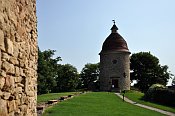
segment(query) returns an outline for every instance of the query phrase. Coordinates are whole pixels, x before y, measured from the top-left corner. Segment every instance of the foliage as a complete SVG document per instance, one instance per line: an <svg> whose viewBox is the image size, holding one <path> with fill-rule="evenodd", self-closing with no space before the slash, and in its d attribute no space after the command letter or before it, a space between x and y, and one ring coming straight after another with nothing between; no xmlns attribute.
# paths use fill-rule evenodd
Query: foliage
<svg viewBox="0 0 175 116"><path fill-rule="evenodd" d="M54 69L57 69L57 64L59 60L60 62L61 58L62 57L59 57L53 58L53 56L55 52L55 50L49 50L51 49L41 52L39 49L38 52L38 71L37 69L38 77L38 94L48 93L52 91L56 86L55 75L56 77L56 70Z"/></svg>
<svg viewBox="0 0 175 116"><path fill-rule="evenodd" d="M175 76L172 81L172 85L175 86Z"/></svg>
<svg viewBox="0 0 175 116"><path fill-rule="evenodd" d="M168 111L173 112L175 113L175 107L171 107L163 105L162 105L155 103L147 101L146 101L142 98L144 98L144 93L137 91L132 90L130 91L126 93L125 92L125 96L135 102L143 104L149 106L154 107L159 109Z"/></svg>
<svg viewBox="0 0 175 116"><path fill-rule="evenodd" d="M175 92L169 90L163 86L158 85L154 84L156 85L152 85L145 94L144 98L145 100L161 104L169 106L174 106L175 108L175 101L174 103L175 99Z"/></svg>
<svg viewBox="0 0 175 116"><path fill-rule="evenodd" d="M149 92L151 89L151 91L156 89L160 89L158 88L163 89L167 88L163 85L159 84L154 84L149 88Z"/></svg>
<svg viewBox="0 0 175 116"><path fill-rule="evenodd" d="M113 93L101 92L91 92L73 98L73 99L68 100L55 105L52 107L45 110L44 116L86 116L116 116L120 115L129 116L136 116L134 115L143 116L147 116L149 113L149 116L159 116L163 115L157 112L145 109L122 101L122 99L121 99L114 94Z"/></svg>
<svg viewBox="0 0 175 116"><path fill-rule="evenodd" d="M59 92L62 91L60 92L65 91L63 92L68 91L73 91L77 88L79 81L79 75L76 68L73 66L69 64L64 64L66 65L60 65L57 70L57 74L56 79L55 77L57 84L57 88L56 86L55 92Z"/></svg>
<svg viewBox="0 0 175 116"><path fill-rule="evenodd" d="M99 63L95 64L87 63L82 70L80 74L80 78L83 86L82 87L84 88L93 89L92 85L93 86L97 86L94 88L98 88L97 85L99 78ZM97 83L96 84L96 85L93 84Z"/></svg>
<svg viewBox="0 0 175 116"><path fill-rule="evenodd" d="M154 93L157 89L158 90L162 89L160 90L165 89L165 86L160 84L153 84L148 90L145 94L143 98L146 100L153 101L155 100L153 100L155 95Z"/></svg>
<svg viewBox="0 0 175 116"><path fill-rule="evenodd" d="M140 52L138 53L132 54L131 59L131 71L132 69L131 76L131 80L137 80L137 84L135 84L135 87L138 87L142 92L146 92L151 85L154 84L158 83L164 85L166 85L167 82L171 77L173 75L168 72L168 67L167 65L161 66L159 63L159 59L151 54L150 52Z"/></svg>
<svg viewBox="0 0 175 116"><path fill-rule="evenodd" d="M51 49L41 52L39 49L38 56L39 56L38 61L38 94L42 94L56 92L67 91L71 91L75 90L79 82L79 75L76 68L73 66L69 64L65 64L65 65L58 64L59 61L61 61L61 57L59 57L53 58L54 55L56 51L54 50L49 50Z"/></svg>

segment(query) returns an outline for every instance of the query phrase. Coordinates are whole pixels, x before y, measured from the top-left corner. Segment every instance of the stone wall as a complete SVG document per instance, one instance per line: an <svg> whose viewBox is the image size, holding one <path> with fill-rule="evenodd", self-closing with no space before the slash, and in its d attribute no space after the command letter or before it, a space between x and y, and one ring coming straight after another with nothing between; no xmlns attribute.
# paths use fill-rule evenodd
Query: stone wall
<svg viewBox="0 0 175 116"><path fill-rule="evenodd" d="M37 87L37 71L36 73L37 67L37 53L38 49L37 44L37 31L36 27L37 22L36 17L36 0L0 0L0 116L36 116L36 109Z"/></svg>
<svg viewBox="0 0 175 116"><path fill-rule="evenodd" d="M130 52L114 52L110 51L112 52L104 52L100 54L100 89L103 91L107 91L111 90L112 82L112 80L118 80L118 88L117 88L113 91L118 91L120 92L124 90L130 90L130 60L129 58Z"/></svg>

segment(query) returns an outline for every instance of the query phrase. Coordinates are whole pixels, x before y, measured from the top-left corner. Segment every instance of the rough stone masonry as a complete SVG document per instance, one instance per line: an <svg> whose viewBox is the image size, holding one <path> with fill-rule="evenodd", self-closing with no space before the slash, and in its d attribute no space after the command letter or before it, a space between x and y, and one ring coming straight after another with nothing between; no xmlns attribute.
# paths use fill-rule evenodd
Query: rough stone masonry
<svg viewBox="0 0 175 116"><path fill-rule="evenodd" d="M37 32L36 25L37 27L36 10L36 0L0 0L0 116L36 116L36 110L37 88L37 60L38 56L37 54L38 50L37 43Z"/></svg>

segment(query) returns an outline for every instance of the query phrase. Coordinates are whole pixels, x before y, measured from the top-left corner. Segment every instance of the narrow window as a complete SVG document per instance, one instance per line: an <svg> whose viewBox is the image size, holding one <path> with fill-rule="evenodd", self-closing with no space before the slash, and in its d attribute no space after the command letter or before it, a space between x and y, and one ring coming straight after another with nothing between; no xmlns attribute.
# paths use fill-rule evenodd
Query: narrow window
<svg viewBox="0 0 175 116"><path fill-rule="evenodd" d="M117 63L117 60L114 60L112 61L114 65L115 64Z"/></svg>

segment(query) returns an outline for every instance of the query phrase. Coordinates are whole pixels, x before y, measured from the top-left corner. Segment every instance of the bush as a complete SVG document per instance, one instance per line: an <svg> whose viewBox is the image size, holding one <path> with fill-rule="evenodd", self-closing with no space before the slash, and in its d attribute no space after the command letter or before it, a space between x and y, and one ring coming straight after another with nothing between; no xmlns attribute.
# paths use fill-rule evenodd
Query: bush
<svg viewBox="0 0 175 116"><path fill-rule="evenodd" d="M175 93L169 90L162 85L158 84L155 84L151 86L145 94L144 96L144 100L153 102L165 105L171 106L175 106Z"/></svg>

